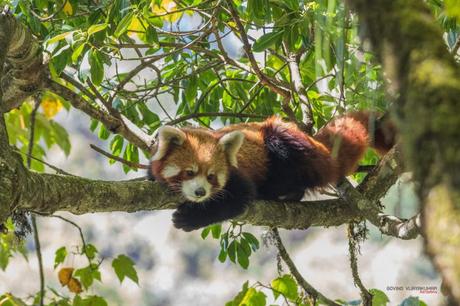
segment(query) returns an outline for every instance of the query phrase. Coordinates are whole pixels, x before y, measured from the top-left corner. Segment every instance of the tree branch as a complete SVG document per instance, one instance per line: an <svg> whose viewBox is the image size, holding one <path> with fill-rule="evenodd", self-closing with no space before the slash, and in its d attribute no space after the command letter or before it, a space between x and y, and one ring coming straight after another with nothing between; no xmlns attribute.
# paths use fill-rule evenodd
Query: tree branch
<svg viewBox="0 0 460 306"><path fill-rule="evenodd" d="M304 129L307 133L311 134L314 123L313 113L312 111L312 107L307 95L307 91L306 91L302 81L298 61L300 57L292 53L288 55L288 65L290 73L291 78L291 82L297 95L302 103L306 106L305 112L306 117L304 125Z"/></svg>
<svg viewBox="0 0 460 306"><path fill-rule="evenodd" d="M383 214L379 214L380 226L378 226L381 232L384 234L396 237L400 239L407 240L416 238L419 234L421 230L421 216L422 215L418 214L409 219L403 219L393 216Z"/></svg>
<svg viewBox="0 0 460 306"><path fill-rule="evenodd" d="M357 12L368 39L382 64L386 75L389 80L387 92L394 98L400 134L404 151L404 157L408 167L413 171L413 176L417 183L417 192L423 204L422 221L427 252L431 255L433 261L440 271L452 298L460 303L460 265L457 257L460 252L460 231L455 232L460 226L460 154L460 121L457 116L460 105L460 68L445 44L442 32L425 2L417 0L349 0ZM439 230L447 223L455 236L447 235Z"/></svg>
<svg viewBox="0 0 460 306"><path fill-rule="evenodd" d="M0 14L0 32L5 42L3 45L2 56L5 56L6 64L5 68L2 60L2 69L5 69L0 77L3 96L0 106L4 113L21 105L23 100L40 90L43 77L43 61L40 44L34 38L28 29L25 27L8 12Z"/></svg>
<svg viewBox="0 0 460 306"><path fill-rule="evenodd" d="M153 138L138 128L134 127L134 125L129 123L129 120L125 119L121 115L121 119L113 117L108 113L94 107L77 94L70 89L48 78L43 86L52 91L68 101L76 108L82 111L91 117L98 120L103 123L106 128L110 131L121 135L126 139L141 149L147 151L149 151L153 143Z"/></svg>
<svg viewBox="0 0 460 306"><path fill-rule="evenodd" d="M287 252L286 248L285 248L280 236L277 228L273 228L272 233L274 240L275 246L277 247L280 256L286 264L288 266L289 270L298 283L304 290L309 295L314 299L314 302L319 301L328 305L338 306L340 305L326 297L306 281L297 269L297 268Z"/></svg>
<svg viewBox="0 0 460 306"><path fill-rule="evenodd" d="M124 164L132 168L139 169L148 169L149 167L148 165L136 163L111 154L107 152L93 144L90 144L91 149L92 149L101 154L109 158Z"/></svg>
<svg viewBox="0 0 460 306"><path fill-rule="evenodd" d="M243 48L249 60L252 69L258 77L262 84L265 85L273 91L289 101L291 97L291 95L289 91L281 87L275 79L273 79L262 72L256 60L252 51L250 43L246 32L237 11L232 1L227 0L228 7L233 20L235 22L238 33L243 44Z"/></svg>

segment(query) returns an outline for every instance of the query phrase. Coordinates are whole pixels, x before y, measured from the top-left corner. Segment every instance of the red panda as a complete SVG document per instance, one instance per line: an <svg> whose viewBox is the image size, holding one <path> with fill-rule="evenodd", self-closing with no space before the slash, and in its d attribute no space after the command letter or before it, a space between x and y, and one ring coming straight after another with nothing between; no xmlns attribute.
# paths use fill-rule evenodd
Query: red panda
<svg viewBox="0 0 460 306"><path fill-rule="evenodd" d="M277 117L272 117L262 122L234 124L215 131L201 128L178 128L167 126L160 128L156 148L150 164L149 173L152 178L167 185L170 189L183 195L185 200L172 215L175 227L188 231L233 218L243 213L248 204L255 199L300 199L305 191L336 183L340 178L349 174L355 170L367 147L371 145L381 153L390 149L394 141L392 135L386 138L379 126L370 127L375 122L375 116L362 112L358 112L335 118L312 136L305 134L295 124L282 121ZM371 139L378 140L374 145Z"/></svg>

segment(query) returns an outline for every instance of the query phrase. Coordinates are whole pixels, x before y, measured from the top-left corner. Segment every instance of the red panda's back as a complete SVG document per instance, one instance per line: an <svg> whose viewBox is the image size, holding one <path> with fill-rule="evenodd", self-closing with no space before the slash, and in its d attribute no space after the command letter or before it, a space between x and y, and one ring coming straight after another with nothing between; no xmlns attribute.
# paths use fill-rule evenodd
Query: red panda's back
<svg viewBox="0 0 460 306"><path fill-rule="evenodd" d="M264 180L266 176L268 164L268 159L265 147L263 136L261 129L261 123L256 122L250 123L236 124L222 128L215 132L220 136L233 131L241 131L245 136L244 141L238 153L238 167L242 173L256 183L258 183Z"/></svg>

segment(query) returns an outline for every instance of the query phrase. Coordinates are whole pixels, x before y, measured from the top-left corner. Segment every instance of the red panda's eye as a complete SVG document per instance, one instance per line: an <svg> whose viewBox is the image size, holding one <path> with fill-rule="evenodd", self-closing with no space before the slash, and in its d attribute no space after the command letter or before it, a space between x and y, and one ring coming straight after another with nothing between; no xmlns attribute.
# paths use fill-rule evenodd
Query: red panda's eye
<svg viewBox="0 0 460 306"><path fill-rule="evenodd" d="M213 174L208 174L207 178L210 182L211 181L215 179L215 175Z"/></svg>
<svg viewBox="0 0 460 306"><path fill-rule="evenodd" d="M186 176L190 177L194 176L194 171L190 170L186 170L185 175L186 173Z"/></svg>

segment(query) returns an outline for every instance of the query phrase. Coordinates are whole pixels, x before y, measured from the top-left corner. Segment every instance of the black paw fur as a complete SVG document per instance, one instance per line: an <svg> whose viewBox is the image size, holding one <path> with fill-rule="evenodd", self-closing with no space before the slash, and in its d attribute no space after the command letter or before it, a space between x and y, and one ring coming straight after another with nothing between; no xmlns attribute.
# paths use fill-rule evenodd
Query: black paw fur
<svg viewBox="0 0 460 306"><path fill-rule="evenodd" d="M201 204L197 203L186 203L179 206L174 212L172 218L173 223L176 228L181 229L188 232L202 228L213 223L207 218L205 218L206 213L204 208L200 207Z"/></svg>

